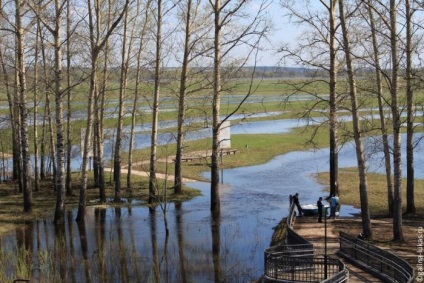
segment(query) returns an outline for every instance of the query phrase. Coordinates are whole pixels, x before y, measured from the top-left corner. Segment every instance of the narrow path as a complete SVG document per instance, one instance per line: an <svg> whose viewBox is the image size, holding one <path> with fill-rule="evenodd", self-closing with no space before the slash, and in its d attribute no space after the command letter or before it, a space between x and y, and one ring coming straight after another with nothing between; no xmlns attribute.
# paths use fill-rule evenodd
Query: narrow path
<svg viewBox="0 0 424 283"><path fill-rule="evenodd" d="M378 278L348 263L343 259L337 256L336 254L339 249L339 232L335 228L335 222L340 221L344 221L348 222L349 218L339 218L335 220L331 219L327 219L327 254L329 257L342 259L349 271L349 283L360 283L383 282ZM301 236L309 241L314 245L315 253L317 255L325 255L325 223L317 223L317 218L312 216L313 217L297 217L293 229Z"/></svg>

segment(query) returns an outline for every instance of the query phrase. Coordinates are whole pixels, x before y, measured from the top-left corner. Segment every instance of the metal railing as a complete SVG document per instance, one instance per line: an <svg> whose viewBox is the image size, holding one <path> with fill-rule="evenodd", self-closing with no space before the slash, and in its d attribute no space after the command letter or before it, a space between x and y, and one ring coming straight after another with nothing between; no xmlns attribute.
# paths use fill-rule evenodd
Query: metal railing
<svg viewBox="0 0 424 283"><path fill-rule="evenodd" d="M390 282L409 283L414 281L414 271L412 267L408 262L389 252L381 249L358 238L340 231L340 249L339 254L347 260L355 264L378 277L385 282Z"/></svg>
<svg viewBox="0 0 424 283"><path fill-rule="evenodd" d="M293 256L293 254L275 253L271 253L265 252L266 268L265 273L262 280L267 283L272 282L341 282L346 281L348 273L343 263L338 259L327 258L327 263L324 258L318 258L311 256L304 257L303 255ZM344 280L339 281L340 277Z"/></svg>
<svg viewBox="0 0 424 283"><path fill-rule="evenodd" d="M262 280L267 283L274 282L314 282L337 283L346 282L349 276L348 271L343 263L338 259L319 257L314 257L314 251L313 244L308 241L299 235L292 229L295 217L294 203L291 200L288 216L286 219L287 231L285 241L286 245L274 246L265 250L264 254L265 272Z"/></svg>

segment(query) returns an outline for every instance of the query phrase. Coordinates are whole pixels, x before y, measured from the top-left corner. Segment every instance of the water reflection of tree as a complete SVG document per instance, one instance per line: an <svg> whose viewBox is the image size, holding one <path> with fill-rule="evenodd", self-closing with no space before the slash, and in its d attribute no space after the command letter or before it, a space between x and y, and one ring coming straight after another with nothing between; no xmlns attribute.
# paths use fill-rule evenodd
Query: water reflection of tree
<svg viewBox="0 0 424 283"><path fill-rule="evenodd" d="M133 259L133 264L132 275L134 279L135 282L142 282L145 278L141 272L138 259L139 257L138 251L137 240L135 233L136 229L133 224L134 224L134 221L129 221L129 229L131 245L130 249L131 257L129 258ZM131 204L128 208L128 215L132 217L132 207Z"/></svg>
<svg viewBox="0 0 424 283"><path fill-rule="evenodd" d="M68 252L66 243L65 226L64 228L65 223L60 223L62 224L57 223L54 227L54 235L55 233L54 242L54 252L55 258L54 262L56 263L58 271L59 271L59 278L65 282L69 282L69 280L67 276L67 272L68 266L67 268Z"/></svg>
<svg viewBox="0 0 424 283"><path fill-rule="evenodd" d="M119 250L118 251L119 255L120 269L118 273L120 276L121 282L129 282L128 273L128 269L126 257L126 252L127 248L125 244L125 240L123 235L122 222L122 208L118 206L116 206L114 210L115 212L115 222L117 231L118 241L118 246Z"/></svg>
<svg viewBox="0 0 424 283"><path fill-rule="evenodd" d="M19 263L17 265L20 270L16 270L20 273L19 275L27 278L30 276L31 270L27 267L32 267L32 256L34 253L34 248L32 239L33 235L33 224L32 222L24 226L20 226L15 229L17 245L17 248L20 256L22 256L23 263L25 264L26 268L19 268ZM19 258L18 261L19 262Z"/></svg>
<svg viewBox="0 0 424 283"><path fill-rule="evenodd" d="M97 249L97 253L99 268L98 274L101 282L106 282L106 274L107 269L106 264L106 249L105 245L106 225L106 209L102 208L95 208L94 211L96 226L95 232L96 234Z"/></svg>
<svg viewBox="0 0 424 283"><path fill-rule="evenodd" d="M157 237L156 216L156 212L153 210L149 210L149 214L151 233L152 253L153 259L153 274L155 281L153 282L160 282L160 272L158 254Z"/></svg>
<svg viewBox="0 0 424 283"><path fill-rule="evenodd" d="M88 246L86 228L85 221L78 221L77 224L78 229L80 238L81 249L82 255L84 262L83 267L84 265L84 270L85 278L84 282L91 282L91 265L88 263L90 262L88 256Z"/></svg>
<svg viewBox="0 0 424 283"><path fill-rule="evenodd" d="M70 258L70 268L69 268L71 279L72 279L71 282L76 282L75 264L75 260L73 260L75 257L75 249L73 239L74 232L73 231L73 215L72 211L67 211L67 215L68 231L69 244Z"/></svg>
<svg viewBox="0 0 424 283"><path fill-rule="evenodd" d="M211 212L212 216L211 226L212 232L212 248L213 258L214 274L215 282L221 282L221 272L220 251L220 231L221 219L220 212L215 212L213 211Z"/></svg>
<svg viewBox="0 0 424 283"><path fill-rule="evenodd" d="M188 282L187 275L186 261L185 254L185 247L183 223L182 210L182 203L178 201L175 205L176 226L177 238L178 242L179 260L180 264L181 282L186 283L184 282Z"/></svg>

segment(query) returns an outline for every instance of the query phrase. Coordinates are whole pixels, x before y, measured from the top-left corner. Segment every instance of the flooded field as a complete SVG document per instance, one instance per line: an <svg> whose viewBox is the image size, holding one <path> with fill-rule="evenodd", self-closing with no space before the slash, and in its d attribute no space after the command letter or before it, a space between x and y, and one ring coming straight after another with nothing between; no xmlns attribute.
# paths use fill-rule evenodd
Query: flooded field
<svg viewBox="0 0 424 283"><path fill-rule="evenodd" d="M1 239L0 268L14 280L21 274L30 274L33 282L247 282L259 278L263 273L263 252L270 244L273 228L287 214L289 195L299 192L301 204L315 203L319 196L325 196L323 189L311 176L316 173L328 171L328 149L288 153L277 157L265 164L222 171L221 198L221 215L212 215L210 211L209 184L201 182L188 184L201 191L202 195L188 202L164 204L152 212L147 208L131 201L121 207L107 206L91 206L87 208L86 224L80 226L74 221L76 211L69 211L66 224L57 230L50 219L34 222L18 229L12 234ZM357 164L353 144L345 144L339 153L339 167L351 167ZM424 178L423 153L423 144L416 148L416 178ZM378 172L383 171L381 154L368 154L369 171ZM341 216L349 216L360 211L355 208L343 204ZM369 153L378 148L379 142L371 139L366 142ZM261 121L257 127L264 129ZM286 121L287 126L295 123Z"/></svg>

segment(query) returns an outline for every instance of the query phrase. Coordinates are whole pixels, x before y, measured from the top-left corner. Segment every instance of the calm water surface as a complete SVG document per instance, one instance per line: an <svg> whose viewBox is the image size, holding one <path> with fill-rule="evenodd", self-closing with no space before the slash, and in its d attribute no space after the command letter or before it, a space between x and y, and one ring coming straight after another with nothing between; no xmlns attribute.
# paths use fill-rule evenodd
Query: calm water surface
<svg viewBox="0 0 424 283"><path fill-rule="evenodd" d="M170 233L168 239L165 232L164 209L158 207L153 214L145 207L130 205L121 208L107 207L88 207L86 225L79 226L73 221L76 212L69 212L67 225L61 233L55 230L50 220L36 222L16 231L15 235L2 239L3 247L12 247L25 246L28 250L39 251L48 250L60 256L60 261L56 261L57 271L67 282L146 282L150 280L164 282L247 282L261 276L263 272L263 251L269 246L274 226L286 215L289 194L300 193L302 203L314 203L319 196L324 195L321 187L314 182L310 175L320 169L320 152L299 152L277 157L267 164L223 171L222 175L224 182L221 187L221 215L214 217L209 210L209 184L200 182L189 184L202 191L203 195L183 204L169 204L166 210L166 218ZM343 215L358 212L354 208L343 206ZM38 269L43 269L43 262L37 258L33 258ZM35 268L33 276L36 278L44 274Z"/></svg>
<svg viewBox="0 0 424 283"><path fill-rule="evenodd" d="M72 211L68 212L68 220L65 226L58 230L52 225L51 219L35 222L17 230L14 234L1 239L2 253L16 254L19 246L29 251L40 252L37 256L27 256L28 262L33 262L32 277L35 281L41 278L43 282L48 282L58 277L63 282L248 282L263 275L263 251L269 246L274 228L287 213L289 195L299 191L301 204L315 203L319 196L324 196L323 188L313 180L312 174L328 170L328 149L312 151L295 152L280 156L265 164L261 165L226 170L222 172L221 197L221 215L210 215L209 183L197 182L188 184L200 190L202 195L190 201L178 204L169 204L165 207L158 207L153 214L146 208L132 203L119 208L111 206L92 206L87 208L86 224L79 225L74 221L76 212ZM356 166L353 144L347 144L340 150L340 167ZM421 143L416 152L416 178L424 178L424 172L423 147ZM381 154L369 155L370 171L379 171L383 170ZM358 213L358 209L343 204L341 214L347 216ZM378 142L368 139L367 146L369 153L378 146ZM2 267L10 271L15 263L15 256L8 261ZM51 265L55 266L54 274L46 273ZM170 236L166 236L165 222L168 226Z"/></svg>

